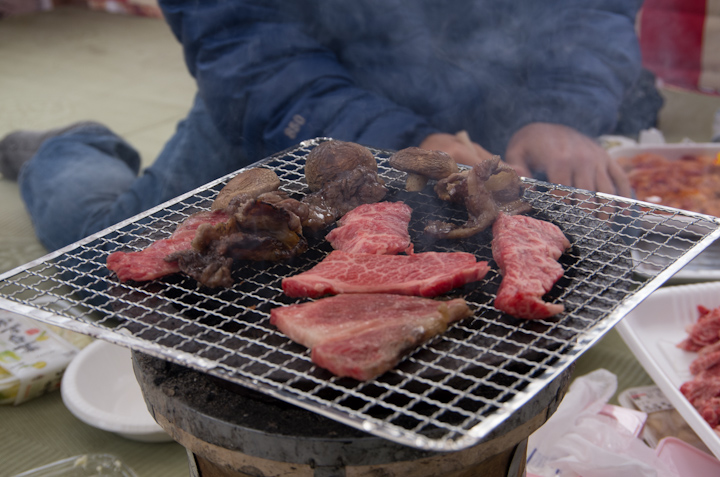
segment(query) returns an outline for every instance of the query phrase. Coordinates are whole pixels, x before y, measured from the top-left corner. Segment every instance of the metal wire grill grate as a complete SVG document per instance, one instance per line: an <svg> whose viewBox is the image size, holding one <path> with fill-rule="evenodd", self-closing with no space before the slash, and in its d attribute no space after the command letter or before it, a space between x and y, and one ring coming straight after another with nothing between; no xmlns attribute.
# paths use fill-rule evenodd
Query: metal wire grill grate
<svg viewBox="0 0 720 477"><path fill-rule="evenodd" d="M467 213L436 198L430 187L419 193L404 192L404 174L387 166L388 151L373 150L390 192L386 201L402 200L414 209L410 227L415 251L468 251L493 267L484 280L453 291L445 296L465 298L475 315L452 325L450 329L403 360L398 367L375 380L363 383L346 378L337 378L312 364L308 350L285 337L268 323L271 308L303 301L286 297L281 290L281 278L312 268L332 250L323 237L310 237L310 251L284 263L245 263L234 271L236 283L231 289L215 290L198 287L194 280L178 275L145 283L120 283L104 266L108 253L143 249L153 241L170 235L181 221L193 213L208 208L228 176L55 253L0 276L0 306L51 324L94 336L236 382L390 440L428 450L460 450L478 442L547 385L644 298L704 250L720 235L720 219L528 180L525 198L534 206L530 215L556 223L571 241L573 247L560 259L566 273L545 299L564 304L566 312L550 320L524 321L502 314L492 306L501 277L491 255L489 230L463 241L434 241L422 235L424 224L431 219L464 222ZM283 189L299 199L306 191L303 170L305 155L322 140L317 138L254 165L272 168L282 180Z"/></svg>

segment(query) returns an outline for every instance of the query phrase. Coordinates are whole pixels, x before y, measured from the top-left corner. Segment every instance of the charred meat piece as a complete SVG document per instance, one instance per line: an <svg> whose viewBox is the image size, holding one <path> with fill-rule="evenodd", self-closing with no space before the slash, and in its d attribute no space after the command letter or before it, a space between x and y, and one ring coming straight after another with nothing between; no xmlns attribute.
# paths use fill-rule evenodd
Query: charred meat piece
<svg viewBox="0 0 720 477"><path fill-rule="evenodd" d="M447 153L440 151L427 150L417 147L410 147L398 151L389 158L389 163L391 167L408 173L406 181L406 190L411 191L417 191L422 190L430 179L442 179L450 175L459 171L457 164L453 158Z"/></svg>
<svg viewBox="0 0 720 477"><path fill-rule="evenodd" d="M232 199L226 210L230 216L229 220L214 225L206 224L199 227L192 242L192 249L177 252L168 256L168 260L177 260L180 270L204 285L210 287L230 287L233 282L231 274L233 263L241 260L264 261L277 261L290 258L307 250L307 241L302 234L301 222L297 216L285 209L260 198L248 200L247 196L239 196Z"/></svg>
<svg viewBox="0 0 720 477"><path fill-rule="evenodd" d="M304 227L307 220L309 220L310 212L308 205L298 200L290 198L286 192L280 190L261 194L256 199L263 202L285 210L292 215L288 216L293 222L290 227L294 229L300 227ZM242 202L241 198L238 203Z"/></svg>
<svg viewBox="0 0 720 477"><path fill-rule="evenodd" d="M490 226L501 212L512 215L524 213L530 210L530 205L522 199L524 187L516 172L509 166L501 162L499 156L493 157L469 169L450 175L438 181L435 188L438 197L446 201L464 204L468 214L468 221L461 226L439 221L430 221L425 228L425 233L437 238L457 239L470 237Z"/></svg>
<svg viewBox="0 0 720 477"><path fill-rule="evenodd" d="M203 225L210 224L216 224L228 220L229 216L223 211L203 211L192 215L179 225L169 238L156 241L143 250L135 252L124 252L120 251L110 254L107 259L107 267L116 274L120 281L148 281L179 272L180 268L176 260L168 260L167 256L173 253L191 248L191 244L198 228Z"/></svg>
<svg viewBox="0 0 720 477"><path fill-rule="evenodd" d="M108 257L107 267L116 273L120 280L146 281L182 271L208 287L227 286L232 285L231 268L234 260L279 260L305 251L307 244L301 232L300 221L296 214L283 208L277 209L270 202L254 199L259 195L279 202L287 198L284 194L276 190L280 180L272 170L259 168L241 172L222 189L212 206L214 210L195 213L180 224L170 238L158 241L139 252L115 252Z"/></svg>
<svg viewBox="0 0 720 477"><path fill-rule="evenodd" d="M332 140L318 144L307 156L305 168L306 181L311 192L301 200L308 208L307 215L303 220L303 226L311 232L316 232L335 222L338 218L360 205L381 201L388 192L377 172L377 161L368 148L355 143Z"/></svg>
<svg viewBox="0 0 720 477"><path fill-rule="evenodd" d="M570 247L570 243L561 230L555 224L525 216L511 216L501 213L493 225L492 254L500 269L503 277L494 302L496 308L515 317L527 319L544 319L560 313L564 310L563 305L547 303L541 299L563 275L564 271L561 264L557 260Z"/></svg>
<svg viewBox="0 0 720 477"><path fill-rule="evenodd" d="M328 233L326 237L335 250L340 250L351 253L394 254L402 252L412 253L412 246L408 229L412 213L412 209L402 202L380 202L360 205L342 217L338 222L339 226Z"/></svg>
<svg viewBox="0 0 720 477"><path fill-rule="evenodd" d="M303 228L313 233L326 227L360 204L379 202L388 193L377 172L377 163L371 152L359 144L329 141L318 146L308 156L306 167L308 183L314 192L297 201L279 190L280 180L270 169L256 168L245 170L229 181L212 204L213 212L202 213L180 225L170 241L160 241L138 256L121 252L109 258L108 265L121 279L150 280L165 275L182 271L208 287L230 286L233 281L231 274L233 263L239 260L272 261L283 260L304 252L308 244L303 234Z"/></svg>
<svg viewBox="0 0 720 477"><path fill-rule="evenodd" d="M303 225L312 231L316 231L326 227L359 205L381 201L385 197L387 190L376 172L363 167L337 174L332 181L325 183L321 190L305 196L302 200L310 209L310 218Z"/></svg>
<svg viewBox="0 0 720 477"><path fill-rule="evenodd" d="M437 296L453 289L482 279L490 269L485 261L478 262L473 254L462 252L443 253L439 252L430 252L407 255L384 255L348 253L336 250L308 271L283 279L282 286L284 293L291 297L306 297L315 298L329 294L352 293L388 293L429 297Z"/></svg>
<svg viewBox="0 0 720 477"><path fill-rule="evenodd" d="M444 332L450 323L470 316L471 312L466 302L461 299L442 301L425 298L387 294L344 294L271 310L271 322L292 340L311 349L313 363L339 376L351 377L358 380L372 379L395 367L402 357L431 338Z"/></svg>

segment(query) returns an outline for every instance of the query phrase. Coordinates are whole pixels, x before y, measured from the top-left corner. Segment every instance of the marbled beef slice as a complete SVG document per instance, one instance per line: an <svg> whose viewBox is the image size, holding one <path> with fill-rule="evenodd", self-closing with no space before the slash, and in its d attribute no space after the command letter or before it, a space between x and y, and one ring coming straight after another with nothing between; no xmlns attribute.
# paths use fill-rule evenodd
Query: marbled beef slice
<svg viewBox="0 0 720 477"><path fill-rule="evenodd" d="M302 297L317 298L325 295L345 293L388 293L429 297L438 296L451 290L482 279L489 270L487 262L477 260L473 254L462 252L445 253L441 252L430 252L407 255L390 255L356 254L339 251L333 251L323 260L310 270L291 277L284 278L282 282L283 291L290 297Z"/></svg>
<svg viewBox="0 0 720 477"><path fill-rule="evenodd" d="M563 275L564 271L558 259L571 246L561 229L552 223L520 215L509 215L501 213L493 224L492 254L500 269L503 277L494 302L496 308L515 317L527 319L544 319L562 312L565 307L561 304L546 303L542 298Z"/></svg>
<svg viewBox="0 0 720 477"><path fill-rule="evenodd" d="M339 226L328 233L326 238L336 250L352 253L395 254L403 252L412 253L412 247L408 228L412 213L412 209L402 202L379 202L377 203L360 205L343 216L338 222Z"/></svg>
<svg viewBox="0 0 720 477"><path fill-rule="evenodd" d="M463 298L444 301L412 296L385 294L343 294L304 303L271 309L271 322L292 340L312 350L311 356L314 363L338 376L346 376L361 380L371 379L395 367L403 356L431 338L445 331L449 323L471 316L471 311Z"/></svg>

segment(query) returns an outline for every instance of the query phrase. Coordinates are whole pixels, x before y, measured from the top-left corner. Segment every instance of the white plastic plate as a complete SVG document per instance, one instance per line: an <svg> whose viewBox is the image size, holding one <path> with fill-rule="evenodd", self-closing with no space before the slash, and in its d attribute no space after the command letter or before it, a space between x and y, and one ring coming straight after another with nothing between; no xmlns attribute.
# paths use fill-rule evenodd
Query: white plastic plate
<svg viewBox="0 0 720 477"><path fill-rule="evenodd" d="M173 439L156 423L147 408L139 385L135 378L131 360L131 350L104 341L98 340L85 347L71 362L62 378L61 389L63 402L73 415L85 423L106 431L113 432L129 439L144 442L165 442Z"/></svg>
<svg viewBox="0 0 720 477"><path fill-rule="evenodd" d="M716 457L720 458L720 435L713 430L680 392L679 388L684 382L693 379L688 367L698 354L681 350L676 345L687 337L686 327L697 321L698 315L697 306L702 305L708 308L720 307L720 282L711 282L662 288L652 294L625 317L617 326L619 333L658 387L672 403L688 424Z"/></svg>

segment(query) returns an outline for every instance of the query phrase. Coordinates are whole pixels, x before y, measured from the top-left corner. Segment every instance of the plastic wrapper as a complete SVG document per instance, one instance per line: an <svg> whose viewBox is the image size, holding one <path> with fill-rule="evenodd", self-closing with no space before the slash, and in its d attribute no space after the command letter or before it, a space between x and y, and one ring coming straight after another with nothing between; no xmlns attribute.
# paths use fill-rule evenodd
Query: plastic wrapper
<svg viewBox="0 0 720 477"><path fill-rule="evenodd" d="M602 412L610 397L614 395L617 387L617 377L603 368L575 380L555 413L543 426L530 436L528 446L528 473L543 477L680 477L680 473L671 465L661 461L650 447L618 421Z"/></svg>
<svg viewBox="0 0 720 477"><path fill-rule="evenodd" d="M68 458L27 471L17 475L14 477L130 477L137 477L136 473L130 468L116 457L109 454L85 454Z"/></svg>

